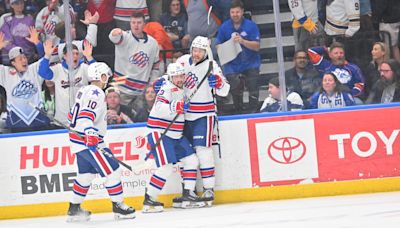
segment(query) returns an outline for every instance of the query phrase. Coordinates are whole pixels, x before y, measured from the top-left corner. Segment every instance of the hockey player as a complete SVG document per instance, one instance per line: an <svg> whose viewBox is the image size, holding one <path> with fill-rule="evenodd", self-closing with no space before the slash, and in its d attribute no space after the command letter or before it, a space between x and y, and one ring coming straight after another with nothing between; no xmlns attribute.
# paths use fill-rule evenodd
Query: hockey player
<svg viewBox="0 0 400 228"><path fill-rule="evenodd" d="M88 79L91 84L80 89L76 96L75 104L69 113L70 127L71 131L69 135L71 143L71 150L76 156L78 170L78 174L73 185L73 196L70 202L67 222L84 221L89 221L91 212L84 210L80 206L89 190L92 181L96 176L97 173L106 178L105 185L112 202L112 209L116 219L123 218L135 218L135 210L131 207L127 206L123 201L123 190L121 182L121 174L119 164L112 157L112 152L105 145L103 138L105 136L107 127L106 116L107 109L105 101L105 95L103 91L107 83L108 79L112 74L110 68L104 63L99 62L91 64L88 68Z"/></svg>
<svg viewBox="0 0 400 228"><path fill-rule="evenodd" d="M49 79L40 77L37 72L40 60L37 62L28 65L28 61L21 47L14 47L9 52L9 57L11 64L11 66L0 65L0 85L6 90L7 96L7 109L8 113L6 121L6 127L12 132L30 131L43 129L47 129L49 126L49 118L30 106L33 105L39 108L43 107L43 101L40 95L41 87L44 79ZM0 50L7 45L3 33L0 32Z"/></svg>
<svg viewBox="0 0 400 228"><path fill-rule="evenodd" d="M200 167L200 172L203 182L204 191L202 196L211 200L207 202L210 207L214 199L215 173L214 156L212 148L212 137L216 122L216 109L212 89L216 89L216 94L220 96L227 96L230 88L230 86L223 75L221 69L215 61L212 61L213 68L209 75L206 75L209 65L208 55L212 55L208 39L198 35L193 41L191 46L190 53L179 58L177 62L185 68L185 72L187 76L184 86L185 94L188 97L195 93L190 102L190 108L185 114L185 123L184 134L189 140L194 148L199 159ZM196 90L198 85L205 76L209 82L204 83ZM179 206L179 200L175 199L175 206Z"/></svg>
<svg viewBox="0 0 400 228"><path fill-rule="evenodd" d="M69 110L73 104L70 100L71 97L75 97L78 89L84 86L88 85L87 72L88 64L80 60L79 55L79 51L78 46L72 45L72 76L68 76L68 70L67 59L69 54L65 45L63 51L64 55L61 63L58 63L50 67L50 59L54 49L50 41L45 41L45 56L39 66L39 74L43 77L50 78L55 84L55 98L57 102L55 104L55 119L56 119L65 125L69 123L67 118ZM92 56L92 46L87 40L84 44L83 56L84 55L89 64L95 62ZM72 82L69 81L73 78Z"/></svg>
<svg viewBox="0 0 400 228"><path fill-rule="evenodd" d="M177 114L179 115L175 122L172 124L170 130L162 137L158 146L149 152L154 156L158 168L150 179L145 196L143 211L144 213L153 212L159 212L163 211L163 204L156 201L158 195L162 189L167 179L173 171L173 164L181 161L183 168L183 173L184 187L182 201L182 208L205 207L204 199L197 196L194 192L196 181L197 170L199 162L194 150L191 146L187 138L183 136L184 122L184 114L189 108L188 103L185 103L183 86L185 81L185 70L179 63L171 63L167 69L168 80L165 81L156 97L156 102L151 111L149 116L147 125L152 131L148 136L148 141L153 149L156 143L160 140L161 135Z"/></svg>

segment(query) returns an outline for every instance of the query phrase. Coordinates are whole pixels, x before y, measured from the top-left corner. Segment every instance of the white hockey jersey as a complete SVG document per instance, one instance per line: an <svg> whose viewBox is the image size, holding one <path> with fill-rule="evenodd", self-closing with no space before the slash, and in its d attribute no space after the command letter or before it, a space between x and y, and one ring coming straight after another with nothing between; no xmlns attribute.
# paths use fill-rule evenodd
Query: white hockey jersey
<svg viewBox="0 0 400 228"><path fill-rule="evenodd" d="M89 24L87 28L87 33L85 39L86 40L94 47L98 46L97 45L97 32L98 28L97 25L93 24ZM52 56L50 60L50 63L56 63L61 61L64 55L63 52L64 46L65 48L65 43L58 43L55 47L54 52L53 50ZM78 48L80 59L83 59L83 55L82 53L84 45L83 44L84 40L73 40L72 43L73 44Z"/></svg>
<svg viewBox="0 0 400 228"><path fill-rule="evenodd" d="M144 39L139 39L135 38L130 30L123 32L122 36L112 36L110 32L109 36L110 40L115 44L115 63L114 70L115 68L114 77L118 78L121 76L128 76L125 84L119 85L120 92L124 94L130 94L138 96L142 94L146 85L148 84L150 80L153 81L159 77L158 66L159 68L159 47L157 41L152 37L144 33Z"/></svg>
<svg viewBox="0 0 400 228"><path fill-rule="evenodd" d="M105 94L102 89L94 85L89 85L81 88L78 92L75 98L75 104L72 108L68 116L70 123L70 129L76 132L80 133L80 137L70 131L69 136L71 143L71 152L76 153L81 151L87 149L84 142L83 138L85 129L92 127L98 130L99 137L102 138L105 136L107 129L107 118L106 120L107 106L105 100ZM102 139L98 146L104 149L105 144Z"/></svg>
<svg viewBox="0 0 400 228"><path fill-rule="evenodd" d="M50 12L47 6L41 9L39 13L37 14L35 22L35 25L36 29L45 37L42 37L42 42L49 39L53 41L54 43L58 43L59 42L59 38L55 35L55 28L58 23L65 20L63 5L61 6L57 6L56 10ZM74 15L74 12L72 7L70 5L70 9L69 7L71 17L75 16Z"/></svg>
<svg viewBox="0 0 400 228"><path fill-rule="evenodd" d="M87 72L88 65L85 63L80 64L77 68L73 70L74 81L71 85L68 75L68 69L64 68L61 63L59 63L50 67L54 75L52 80L55 84L55 119L56 119L66 125L69 124L67 116L73 104L70 101L70 97L74 97L79 89L84 86L88 85Z"/></svg>
<svg viewBox="0 0 400 228"><path fill-rule="evenodd" d="M12 112L16 114L26 125L30 125L39 113L32 105L40 108L44 105L40 94L42 85L44 79L40 77L38 73L39 61L29 65L26 72L22 73L18 73L14 67L11 67L0 65L0 85L4 87L6 91L7 99L7 108L8 112Z"/></svg>
<svg viewBox="0 0 400 228"><path fill-rule="evenodd" d="M360 5L359 0L334 0L331 4L326 7L326 15L325 32L329 35L345 35L350 37L354 35L358 31L360 27Z"/></svg>
<svg viewBox="0 0 400 228"><path fill-rule="evenodd" d="M151 131L155 131L163 133L167 127L172 121L177 114L176 112L171 109L171 102L185 99L184 98L184 90L176 86L167 79L157 95L155 103L149 115L148 119L147 126ZM171 138L178 139L182 137L184 126L184 115L179 115L175 122L171 126L169 130L165 135Z"/></svg>
<svg viewBox="0 0 400 228"><path fill-rule="evenodd" d="M191 98L190 103L190 107L187 113L185 113L185 120L193 121L202 117L215 115L215 107L212 89L209 85L207 78L196 92L195 91L197 86L206 75L207 71L209 67L209 61L206 59L198 64L194 64L189 53L180 57L176 62L183 65L185 69L185 73L187 74L187 78L184 85L185 95L188 98L195 92L195 95ZM221 69L215 61L213 61L213 69L211 72L212 74L221 76L223 79L223 84L221 88L216 90L216 94L223 97L227 96L229 92L230 86L226 79L223 75Z"/></svg>
<svg viewBox="0 0 400 228"><path fill-rule="evenodd" d="M130 18L133 12L142 12L145 16L147 19L149 16L149 11L148 9L146 0L117 0L115 9L114 14L114 19L120 20L123 21L130 21Z"/></svg>
<svg viewBox="0 0 400 228"><path fill-rule="evenodd" d="M288 0L289 7L295 19L298 20L303 18L306 16L312 20L313 22L317 22L318 20L318 13L317 0Z"/></svg>

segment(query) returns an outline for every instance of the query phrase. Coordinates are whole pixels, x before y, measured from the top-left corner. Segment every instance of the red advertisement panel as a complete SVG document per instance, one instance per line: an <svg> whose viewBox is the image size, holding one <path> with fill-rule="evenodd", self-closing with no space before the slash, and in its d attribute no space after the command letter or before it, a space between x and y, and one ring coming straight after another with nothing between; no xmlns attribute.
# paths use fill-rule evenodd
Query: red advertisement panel
<svg viewBox="0 0 400 228"><path fill-rule="evenodd" d="M252 119L248 119L249 140L253 185L258 186L286 185L291 184L324 182L400 176L400 107L380 109L357 110L329 113L321 113L281 117Z"/></svg>

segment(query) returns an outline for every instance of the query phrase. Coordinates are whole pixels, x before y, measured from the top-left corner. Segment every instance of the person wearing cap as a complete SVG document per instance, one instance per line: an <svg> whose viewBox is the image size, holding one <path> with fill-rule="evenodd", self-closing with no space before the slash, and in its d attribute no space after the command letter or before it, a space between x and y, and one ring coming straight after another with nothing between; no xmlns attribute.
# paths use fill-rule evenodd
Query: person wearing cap
<svg viewBox="0 0 400 228"><path fill-rule="evenodd" d="M121 104L120 101L120 93L118 89L119 88L113 87L108 87L105 92L106 96L107 110L107 123L110 124L120 124L133 123L133 119L134 115L131 110L131 109L126 106Z"/></svg>
<svg viewBox="0 0 400 228"><path fill-rule="evenodd" d="M75 97L77 91L82 87L88 85L87 72L88 65L96 61L92 58L92 45L88 42L84 42L84 47L83 54L88 62L88 64L79 59L79 51L77 46L72 45L72 75L68 76L68 67L67 60L69 56L66 45L63 50L63 58L61 63L50 66L50 59L54 49L51 41L46 41L44 47L45 55L39 66L39 75L47 78L55 83L55 115L54 117L57 121L53 124L58 125L58 121L68 126L68 121L67 116L70 109L71 98ZM74 82L70 82L72 78Z"/></svg>
<svg viewBox="0 0 400 228"><path fill-rule="evenodd" d="M24 0L10 0L11 8L11 14L5 14L2 18L3 23L0 27L0 30L4 35L8 43L8 45L3 48L1 53L2 55L2 64L9 64L10 62L8 55L9 51L14 47L18 46L23 48L24 52L30 63L35 61L35 47L30 41L26 39L30 33L30 27L34 26L34 19L24 11Z"/></svg>
<svg viewBox="0 0 400 228"><path fill-rule="evenodd" d="M264 101L260 110L260 112L277 112L282 111L281 92L280 88L279 79L278 77L274 77L269 80L268 89L269 95ZM287 96L287 110L290 111L300 110L304 108L304 106L303 101L301 97L298 93L290 91L288 91Z"/></svg>
<svg viewBox="0 0 400 228"><path fill-rule="evenodd" d="M40 94L43 81L49 77L41 77L38 73L38 69L40 60L30 65L21 47L15 47L10 50L9 55L11 66L0 65L0 85L5 88L7 96L8 115L6 121L6 127L12 132L16 132L37 130L48 129L50 121L48 117L35 108L42 108L43 102ZM5 47L6 41L3 33L0 32L0 50Z"/></svg>

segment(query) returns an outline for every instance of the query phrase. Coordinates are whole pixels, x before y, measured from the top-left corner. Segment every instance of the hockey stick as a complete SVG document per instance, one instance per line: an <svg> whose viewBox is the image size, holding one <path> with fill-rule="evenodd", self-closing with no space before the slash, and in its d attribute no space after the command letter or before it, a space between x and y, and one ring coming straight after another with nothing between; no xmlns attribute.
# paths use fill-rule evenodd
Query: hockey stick
<svg viewBox="0 0 400 228"><path fill-rule="evenodd" d="M151 151L155 150L157 147L161 142L163 137L169 130L176 121L180 114L176 114L172 120L168 125L166 129L164 130L159 138L154 145L154 146L151 147L149 153L148 152L145 158L145 162L148 159L151 153ZM205 75L198 85L197 85L195 89L185 101L186 102L190 102L190 101L194 96L197 92L206 79L207 79L211 72L213 67L212 65L212 61L210 61L208 69Z"/></svg>
<svg viewBox="0 0 400 228"><path fill-rule="evenodd" d="M218 112L216 94L216 89L214 88L213 87L212 92L215 109L215 121L216 127L217 139L218 153L220 160L222 157L220 143L219 144L220 138L219 129ZM211 37L209 29L210 25L210 18L213 6L210 6L208 11L207 20L208 27L207 28L207 32L208 38L210 42L210 46L208 50L207 49L207 54L209 57L209 59L211 67L212 67L213 58L213 54L211 51Z"/></svg>
<svg viewBox="0 0 400 228"><path fill-rule="evenodd" d="M103 149L97 146L96 145L96 149L101 152L105 155L111 158L129 170L132 171L132 167L114 157L112 153L111 154ZM54 118L53 117L54 122L55 122L65 129L79 137L80 139L84 139L83 138L80 133L76 132L78 131L73 130L60 121ZM30 107L31 106L42 114L47 116L47 113L41 109L30 102L29 103Z"/></svg>

